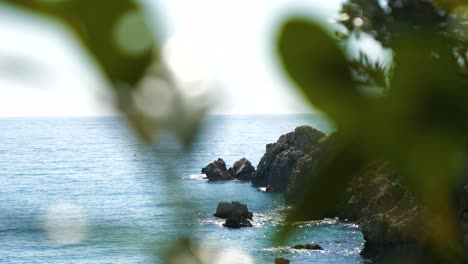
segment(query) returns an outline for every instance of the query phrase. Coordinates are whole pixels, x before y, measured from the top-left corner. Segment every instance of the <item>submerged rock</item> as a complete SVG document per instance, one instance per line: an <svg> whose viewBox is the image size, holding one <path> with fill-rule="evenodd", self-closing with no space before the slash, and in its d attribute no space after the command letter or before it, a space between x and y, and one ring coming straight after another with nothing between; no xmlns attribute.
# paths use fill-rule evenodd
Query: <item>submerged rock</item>
<svg viewBox="0 0 468 264"><path fill-rule="evenodd" d="M288 264L291 262L287 259L283 258L275 258L275 264Z"/></svg>
<svg viewBox="0 0 468 264"><path fill-rule="evenodd" d="M319 244L315 243L312 243L308 244L303 244L305 245L300 244L292 246L293 249L300 249L317 250L323 250L323 249Z"/></svg>
<svg viewBox="0 0 468 264"><path fill-rule="evenodd" d="M216 217L226 219L226 220L223 226L233 228L247 227L251 227L252 225L250 221L253 217L253 213L249 212L247 205L234 201L230 203L226 202L220 202L217 207L215 215Z"/></svg>
<svg viewBox="0 0 468 264"><path fill-rule="evenodd" d="M234 179L228 171L226 167L226 165L223 159L219 158L216 160L209 164L204 168L200 171L206 175L209 181L223 181L232 180Z"/></svg>

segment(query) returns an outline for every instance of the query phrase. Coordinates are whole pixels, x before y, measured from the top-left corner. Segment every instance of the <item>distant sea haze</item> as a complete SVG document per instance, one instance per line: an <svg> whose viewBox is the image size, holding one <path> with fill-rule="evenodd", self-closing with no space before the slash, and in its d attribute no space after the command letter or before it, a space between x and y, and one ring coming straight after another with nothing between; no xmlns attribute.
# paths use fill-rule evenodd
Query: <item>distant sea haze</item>
<svg viewBox="0 0 468 264"><path fill-rule="evenodd" d="M364 263L359 253L363 243L362 234L355 225L331 219L321 221L300 223L290 240L283 244L276 244L272 239L282 226L285 208L282 194L261 192L250 184L241 182L209 183L199 175L201 168L221 156L228 165L245 156L256 166L265 151L265 145L276 141L280 135L291 131L297 126L306 124L330 134L333 128L320 115L210 116L189 153L181 151L176 140L169 136L160 139L157 145L150 147L141 144L126 126L126 122L118 117L54 118L0 118L0 202L0 263L161 263L160 252L180 237L191 235L208 253L222 252L219 259L228 260L222 263L274 263L274 257L288 258L293 263ZM254 214L252 228L232 229L222 227L223 220L216 219L213 215L219 201L239 201L247 205ZM318 242L325 250L321 251L293 250L290 245Z"/></svg>

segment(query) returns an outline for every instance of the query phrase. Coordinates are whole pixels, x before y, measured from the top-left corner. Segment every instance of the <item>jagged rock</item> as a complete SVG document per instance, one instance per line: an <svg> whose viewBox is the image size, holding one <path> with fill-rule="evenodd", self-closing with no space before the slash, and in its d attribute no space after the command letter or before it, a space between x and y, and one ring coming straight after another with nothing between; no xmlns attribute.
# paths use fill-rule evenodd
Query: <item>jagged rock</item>
<svg viewBox="0 0 468 264"><path fill-rule="evenodd" d="M365 168L363 172L351 181L346 191L344 201L339 210L341 218L346 218L354 221L360 226L365 240L365 244L363 249L360 254L367 258L378 258L383 256L420 252L422 246L427 240L427 231L422 227L424 226L421 214L421 206L417 204L413 196L405 186L401 183L400 177L388 162L372 162Z"/></svg>
<svg viewBox="0 0 468 264"><path fill-rule="evenodd" d="M229 168L229 171L233 177L239 180L246 181L251 180L255 174L255 168L251 163L251 162L244 157L243 158L237 161L233 164L232 168Z"/></svg>
<svg viewBox="0 0 468 264"><path fill-rule="evenodd" d="M252 227L251 221L254 215L249 211L247 205L234 201L230 203L226 202L221 202L218 204L216 212L214 216L221 218L226 219L226 220L223 226L231 228Z"/></svg>
<svg viewBox="0 0 468 264"><path fill-rule="evenodd" d="M235 178L236 176L236 172L235 171L231 166L228 170L228 172L232 178Z"/></svg>
<svg viewBox="0 0 468 264"><path fill-rule="evenodd" d="M209 164L204 168L203 168L201 172L207 175L208 180L211 181L221 181L232 180L234 179L227 170L226 165L223 159L219 158L216 160Z"/></svg>
<svg viewBox="0 0 468 264"><path fill-rule="evenodd" d="M310 243L312 244L303 244L305 245L300 244L292 246L293 249L300 249L317 250L323 250L323 249L319 244L315 243Z"/></svg>
<svg viewBox="0 0 468 264"><path fill-rule="evenodd" d="M287 259L283 258L275 258L275 264L288 264L291 262Z"/></svg>
<svg viewBox="0 0 468 264"><path fill-rule="evenodd" d="M401 251L416 249L417 241L424 238L420 210L410 193L401 182L397 174L387 162L371 162L364 171L352 179L344 195L343 203L330 212L330 217L337 216L356 222L361 228L366 243L361 253L364 257L372 258L389 251ZM293 204L302 200L311 177L320 166L320 162L330 154L335 148L338 136L336 133L326 136L309 127L302 126L290 133L281 136L276 143L267 145L267 151L260 162L253 183L266 185L270 191L284 191L285 199L288 204ZM305 249L305 245L298 245L293 248Z"/></svg>
<svg viewBox="0 0 468 264"><path fill-rule="evenodd" d="M335 132L330 135L322 137L312 149L297 160L295 167L293 171L290 176L288 185L286 191L284 192L285 200L288 204L293 204L304 197L304 194L309 183L308 182L319 166L321 161L325 158L335 149L336 141L336 134ZM327 217L335 217L337 212L330 212L330 215Z"/></svg>
<svg viewBox="0 0 468 264"><path fill-rule="evenodd" d="M249 219L247 214L243 214L237 211L232 214L232 215L228 217L223 225L224 227L235 228L248 227L252 227L252 224Z"/></svg>
<svg viewBox="0 0 468 264"><path fill-rule="evenodd" d="M252 181L253 184L260 187L269 187L270 190L280 192L285 191L289 185L290 179L295 169L297 161L307 153L318 147L317 146L317 142L326 135L325 134L308 126L301 126L296 128L294 132L291 132L281 136L276 143L266 145L266 152L260 161Z"/></svg>
<svg viewBox="0 0 468 264"><path fill-rule="evenodd" d="M237 212L241 214L246 216L246 218L251 219L252 219L253 215L248 209L247 205L243 204L240 203L236 201L232 201L231 203L227 202L220 202L217 207L216 212L214 216L225 219L230 217L232 215Z"/></svg>
<svg viewBox="0 0 468 264"><path fill-rule="evenodd" d="M365 257L374 259L388 256L416 254L430 251L430 236L434 237L434 232L442 232L438 230L428 230L423 218L424 207L418 203L400 176L388 162L370 160L361 172L351 178L343 195L342 203L330 212L330 216L338 216L342 219L348 219L358 224L362 231L365 242L361 255ZM303 202L305 190L310 185L310 181L322 164L336 148L340 134L334 133L329 136L309 127L303 126L295 129L295 131L281 136L276 143L266 144L266 152L259 163L254 177L252 181L255 186L264 187L269 191L284 191L285 199L288 204ZM459 219L461 223L468 222L468 188L464 187L458 194L456 201L461 201L459 207ZM464 181L459 187L468 186L468 180ZM305 249L305 245L297 245L297 248ZM444 223L439 223L442 231ZM314 204L318 201L309 201ZM464 233L467 238L468 232ZM468 237L466 243L468 246Z"/></svg>
<svg viewBox="0 0 468 264"><path fill-rule="evenodd" d="M237 179L243 181L249 181L254 177L255 173L255 167L245 157L235 162L233 166L228 169L227 170L226 165L223 159L219 158L206 166L206 167L202 169L202 173L206 174L209 181L225 181Z"/></svg>

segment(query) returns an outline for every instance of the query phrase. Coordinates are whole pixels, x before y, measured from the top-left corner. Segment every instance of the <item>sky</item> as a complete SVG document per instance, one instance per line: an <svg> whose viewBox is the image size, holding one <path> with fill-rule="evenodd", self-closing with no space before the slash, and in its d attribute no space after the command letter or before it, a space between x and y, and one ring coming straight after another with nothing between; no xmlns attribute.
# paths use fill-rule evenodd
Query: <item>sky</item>
<svg viewBox="0 0 468 264"><path fill-rule="evenodd" d="M341 0L265 0L251 1L243 0L231 1L205 0L191 1L187 0L147 1L142 0L153 23L158 23L163 42L173 39L188 39L193 43L217 84L216 91L220 101L210 112L216 114L285 114L314 112L297 92L281 71L275 57L274 48L275 31L288 14L295 13L310 15L324 22L338 13ZM15 11L9 7L0 5L0 116L96 116L117 114L111 105L112 99L106 88L106 82L99 76L94 65L83 54L81 47L63 27L52 22Z"/></svg>

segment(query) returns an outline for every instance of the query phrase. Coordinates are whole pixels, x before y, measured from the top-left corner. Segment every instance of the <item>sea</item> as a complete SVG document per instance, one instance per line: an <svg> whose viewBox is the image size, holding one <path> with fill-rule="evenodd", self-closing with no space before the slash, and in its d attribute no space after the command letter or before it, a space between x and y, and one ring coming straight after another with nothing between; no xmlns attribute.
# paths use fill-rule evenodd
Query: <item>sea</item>
<svg viewBox="0 0 468 264"><path fill-rule="evenodd" d="M221 156L229 166L244 156L256 166L265 152L265 145L276 141L282 134L292 131L299 125L309 125L326 133L333 132L333 127L322 115L270 115L228 116L210 115L189 149L182 147L177 138L168 133L160 135L154 145L148 146L138 139L122 117L0 118L0 263L169 263L199 263L188 257L192 254L211 263L273 263L276 257L288 258L292 263L365 263L359 254L364 242L362 234L355 224L335 219L295 223L291 232L285 237L280 236L286 226L284 218L288 209L280 193L264 193L249 183L236 181L218 183L206 182L200 169ZM223 221L213 216L217 205L221 201L238 201L247 205L254 215L252 228L230 229L222 226ZM325 250L292 250L292 244L319 243Z"/></svg>

